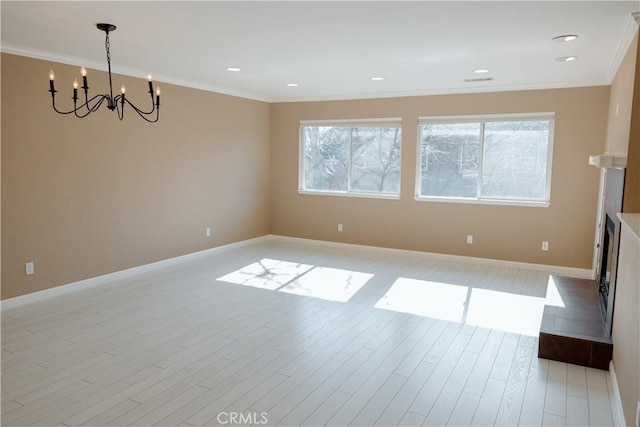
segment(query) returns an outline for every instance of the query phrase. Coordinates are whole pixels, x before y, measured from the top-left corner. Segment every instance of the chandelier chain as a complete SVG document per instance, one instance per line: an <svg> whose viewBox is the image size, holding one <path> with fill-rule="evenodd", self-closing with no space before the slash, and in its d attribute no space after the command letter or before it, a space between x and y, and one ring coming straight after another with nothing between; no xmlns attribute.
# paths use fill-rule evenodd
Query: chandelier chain
<svg viewBox="0 0 640 427"><path fill-rule="evenodd" d="M110 64L111 60L110 49L110 43L109 34L110 33L106 32L106 37L105 44L107 60L108 64Z"/></svg>
<svg viewBox="0 0 640 427"><path fill-rule="evenodd" d="M107 108L111 110L117 109L117 102L113 95L111 68L110 42L109 35L109 31L108 29L104 31L106 32L105 41L105 45L107 61L108 65L109 85L109 92L110 90L109 96L107 99ZM119 116L120 114L120 110L118 110Z"/></svg>

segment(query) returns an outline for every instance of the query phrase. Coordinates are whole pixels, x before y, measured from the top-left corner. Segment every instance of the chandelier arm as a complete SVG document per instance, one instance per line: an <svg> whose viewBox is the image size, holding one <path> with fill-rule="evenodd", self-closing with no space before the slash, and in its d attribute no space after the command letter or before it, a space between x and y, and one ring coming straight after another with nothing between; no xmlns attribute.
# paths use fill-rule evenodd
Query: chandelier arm
<svg viewBox="0 0 640 427"><path fill-rule="evenodd" d="M159 107L157 108L156 109L154 105L154 109L148 113L143 111L138 108L127 99L125 97L125 103L129 105L138 115L146 121L150 123L154 123L158 121L159 117ZM150 119L146 117L150 116L154 111L156 112L155 119Z"/></svg>
<svg viewBox="0 0 640 427"><path fill-rule="evenodd" d="M109 100L109 95L104 94L106 95L97 95L93 97L90 101L90 102L99 97L99 101L94 104L90 109L90 113L96 112L106 99L108 104Z"/></svg>
<svg viewBox="0 0 640 427"><path fill-rule="evenodd" d="M78 114L78 112L85 106L83 105L75 109L75 116L79 118L84 118L88 116L90 114L98 110L98 109L107 97L107 95L96 95L89 101L94 101L92 100L98 99L98 101L92 106L91 107L87 106L87 111L82 114Z"/></svg>
<svg viewBox="0 0 640 427"><path fill-rule="evenodd" d="M91 113L97 111L97 110L108 96L109 95L105 95L99 94L100 95L96 95L90 99L89 99L82 105L78 107L78 109L82 108L86 106L88 113ZM93 105L93 106L90 104L96 101Z"/></svg>
<svg viewBox="0 0 640 427"><path fill-rule="evenodd" d="M57 108L55 102L55 96L52 96L52 107L57 113L66 115L69 114L73 114L80 118L83 118L87 116L91 113L97 111L106 98L108 98L108 95L96 95L89 100L79 106L76 103L75 108L67 111L63 111ZM78 114L78 111L86 106L88 110L86 114ZM95 100L98 101L92 106L89 105Z"/></svg>
<svg viewBox="0 0 640 427"><path fill-rule="evenodd" d="M83 118L87 117L90 113L90 111L86 112L82 114L80 114L78 113L79 109L77 108L75 109L74 110L74 115L78 118Z"/></svg>
<svg viewBox="0 0 640 427"><path fill-rule="evenodd" d="M101 95L97 95L91 98L91 100L89 99L87 90L84 91L85 97L85 101L84 105L86 106L88 111L91 112L91 108L89 106L90 102L94 100L97 97L103 96Z"/></svg>
<svg viewBox="0 0 640 427"><path fill-rule="evenodd" d="M149 111L145 111L139 108L126 98L125 97L125 102L133 108L138 114L145 115L150 115L155 112L156 108L156 106L152 98L152 109Z"/></svg>
<svg viewBox="0 0 640 427"><path fill-rule="evenodd" d="M121 95L117 95L113 100L113 102L118 118L122 121L124 117L124 111L125 97L122 93Z"/></svg>
<svg viewBox="0 0 640 427"><path fill-rule="evenodd" d="M55 104L55 97L52 97L52 106L54 110L55 111L60 114L71 114L75 112L75 110L65 111L58 110Z"/></svg>

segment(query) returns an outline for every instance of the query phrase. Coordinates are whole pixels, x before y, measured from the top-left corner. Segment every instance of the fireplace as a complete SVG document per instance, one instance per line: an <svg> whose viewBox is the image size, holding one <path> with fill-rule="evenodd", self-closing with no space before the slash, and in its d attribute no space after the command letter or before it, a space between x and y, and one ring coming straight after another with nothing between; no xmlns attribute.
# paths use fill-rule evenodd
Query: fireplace
<svg viewBox="0 0 640 427"><path fill-rule="evenodd" d="M602 256L600 268L600 274L598 287L602 305L606 312L611 284L612 272L612 267L614 259L615 222L606 213L605 227L602 248Z"/></svg>
<svg viewBox="0 0 640 427"><path fill-rule="evenodd" d="M601 224L601 232L598 247L598 259L596 279L596 285L599 293L605 332L610 335L612 328L618 253L621 224L617 214L622 211L623 196L625 173L624 169L606 168L606 174L603 198L603 208Z"/></svg>

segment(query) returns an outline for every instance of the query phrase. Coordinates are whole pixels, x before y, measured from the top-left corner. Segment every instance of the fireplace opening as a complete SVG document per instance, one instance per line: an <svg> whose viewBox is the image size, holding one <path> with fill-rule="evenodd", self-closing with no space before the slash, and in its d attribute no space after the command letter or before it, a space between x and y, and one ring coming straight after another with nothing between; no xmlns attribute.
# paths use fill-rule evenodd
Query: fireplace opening
<svg viewBox="0 0 640 427"><path fill-rule="evenodd" d="M609 295L611 284L613 263L614 259L614 247L615 225L614 221L606 214L606 224L603 241L603 255L601 260L599 284L599 290L601 298L605 311L608 309Z"/></svg>

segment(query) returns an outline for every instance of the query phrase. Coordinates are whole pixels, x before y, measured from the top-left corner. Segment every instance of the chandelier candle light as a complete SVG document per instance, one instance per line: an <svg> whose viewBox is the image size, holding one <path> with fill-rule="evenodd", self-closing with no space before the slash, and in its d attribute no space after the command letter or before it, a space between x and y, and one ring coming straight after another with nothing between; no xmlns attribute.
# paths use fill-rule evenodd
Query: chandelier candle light
<svg viewBox="0 0 640 427"><path fill-rule="evenodd" d="M108 66L109 86L109 93L96 95L89 99L88 90L87 70L81 66L81 71L85 101L78 106L78 82L76 78L73 83L73 110L67 111L59 111L55 104L55 89L54 82L55 76L52 69L49 74L50 88L53 109L60 114L69 114L73 113L77 118L83 118L98 110L102 103L106 100L108 109L112 111L117 110L119 120L123 120L125 104L127 104L141 117L148 122L153 123L158 121L160 105L160 88L156 87L154 101L154 92L152 76L148 75L148 82L149 92L151 99L151 109L147 111L142 110L137 107L130 101L125 96L126 89L124 83L121 87L121 93L114 97L113 93L109 36L109 32L116 29L116 25L100 23L95 26L100 30L106 32L105 46Z"/></svg>

